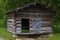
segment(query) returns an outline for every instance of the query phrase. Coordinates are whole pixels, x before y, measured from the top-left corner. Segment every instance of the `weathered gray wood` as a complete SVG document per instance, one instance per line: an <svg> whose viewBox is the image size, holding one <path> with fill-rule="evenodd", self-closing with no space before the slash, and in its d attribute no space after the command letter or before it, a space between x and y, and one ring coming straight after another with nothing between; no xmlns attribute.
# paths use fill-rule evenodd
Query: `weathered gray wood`
<svg viewBox="0 0 60 40"><path fill-rule="evenodd" d="M48 18L52 18L52 14L50 13L34 13L22 12L21 14L17 13L19 14L16 14L17 19L19 17L43 17L44 19L44 17Z"/></svg>
<svg viewBox="0 0 60 40"><path fill-rule="evenodd" d="M42 27L41 29L41 33L47 33L52 32L52 27Z"/></svg>
<svg viewBox="0 0 60 40"><path fill-rule="evenodd" d="M41 21L41 23L50 24L52 24L52 21Z"/></svg>
<svg viewBox="0 0 60 40"><path fill-rule="evenodd" d="M7 19L7 21L13 21L14 23L14 19Z"/></svg>
<svg viewBox="0 0 60 40"><path fill-rule="evenodd" d="M15 23L14 18L14 14L7 14L7 30L12 33L15 34L15 25L14 27Z"/></svg>
<svg viewBox="0 0 60 40"><path fill-rule="evenodd" d="M20 34L21 32L21 27L17 27L16 30L16 34Z"/></svg>
<svg viewBox="0 0 60 40"><path fill-rule="evenodd" d="M7 17L7 19L14 19L14 17Z"/></svg>
<svg viewBox="0 0 60 40"><path fill-rule="evenodd" d="M7 27L14 27L14 25L7 25Z"/></svg>
<svg viewBox="0 0 60 40"><path fill-rule="evenodd" d="M16 24L16 26L20 26L21 28L21 24Z"/></svg>
<svg viewBox="0 0 60 40"><path fill-rule="evenodd" d="M21 23L21 21L16 21L16 23Z"/></svg>
<svg viewBox="0 0 60 40"><path fill-rule="evenodd" d="M12 33L15 34L15 28L10 26L6 28L8 29L7 30Z"/></svg>
<svg viewBox="0 0 60 40"><path fill-rule="evenodd" d="M45 23L47 24L43 23L42 22L41 27L52 27L53 25L54 24L49 24Z"/></svg>
<svg viewBox="0 0 60 40"><path fill-rule="evenodd" d="M41 18L41 21L53 21L53 19L51 18Z"/></svg>
<svg viewBox="0 0 60 40"><path fill-rule="evenodd" d="M41 27L41 30L46 31L44 30L49 31L50 30L51 32L52 28L53 27Z"/></svg>

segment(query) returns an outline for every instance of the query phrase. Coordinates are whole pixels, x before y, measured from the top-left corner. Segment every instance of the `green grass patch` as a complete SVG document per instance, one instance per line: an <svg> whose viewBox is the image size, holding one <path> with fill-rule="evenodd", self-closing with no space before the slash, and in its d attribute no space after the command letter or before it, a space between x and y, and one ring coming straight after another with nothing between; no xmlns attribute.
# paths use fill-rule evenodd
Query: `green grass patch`
<svg viewBox="0 0 60 40"><path fill-rule="evenodd" d="M0 28L0 37L3 37L4 39L5 40L14 40L16 39L12 37L12 34L8 33L10 32L7 32L6 28Z"/></svg>
<svg viewBox="0 0 60 40"><path fill-rule="evenodd" d="M52 37L47 38L46 40L60 40L60 33L54 33Z"/></svg>
<svg viewBox="0 0 60 40"><path fill-rule="evenodd" d="M30 30L25 30L27 29L21 31L24 33L28 33L29 31Z"/></svg>

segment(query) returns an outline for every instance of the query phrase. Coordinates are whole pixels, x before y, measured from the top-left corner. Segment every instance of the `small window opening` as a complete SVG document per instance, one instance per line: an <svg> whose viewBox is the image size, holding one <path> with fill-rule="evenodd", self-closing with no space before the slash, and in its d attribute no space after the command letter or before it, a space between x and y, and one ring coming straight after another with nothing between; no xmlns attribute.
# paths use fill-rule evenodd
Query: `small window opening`
<svg viewBox="0 0 60 40"><path fill-rule="evenodd" d="M22 28L21 28L23 33L29 32L29 19L21 19L21 24Z"/></svg>

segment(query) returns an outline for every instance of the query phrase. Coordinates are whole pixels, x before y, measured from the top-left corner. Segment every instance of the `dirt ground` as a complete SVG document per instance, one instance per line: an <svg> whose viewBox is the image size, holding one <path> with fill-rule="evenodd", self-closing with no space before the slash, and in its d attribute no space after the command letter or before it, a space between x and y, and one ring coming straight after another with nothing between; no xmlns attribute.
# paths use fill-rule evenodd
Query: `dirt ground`
<svg viewBox="0 0 60 40"><path fill-rule="evenodd" d="M46 38L43 38L40 37L36 38L16 38L16 40L46 40Z"/></svg>
<svg viewBox="0 0 60 40"><path fill-rule="evenodd" d="M4 40L4 38L2 37L0 37L0 40Z"/></svg>

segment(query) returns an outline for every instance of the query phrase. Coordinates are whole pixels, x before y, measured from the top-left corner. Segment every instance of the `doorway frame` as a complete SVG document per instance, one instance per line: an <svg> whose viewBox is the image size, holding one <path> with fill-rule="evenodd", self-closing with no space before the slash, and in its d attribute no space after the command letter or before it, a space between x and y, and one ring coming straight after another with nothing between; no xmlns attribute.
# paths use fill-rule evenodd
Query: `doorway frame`
<svg viewBox="0 0 60 40"><path fill-rule="evenodd" d="M24 19L28 19L29 21L29 28L28 32L22 32L22 20L21 23L21 33L29 33L30 31L30 19L28 18L21 18L21 20Z"/></svg>

